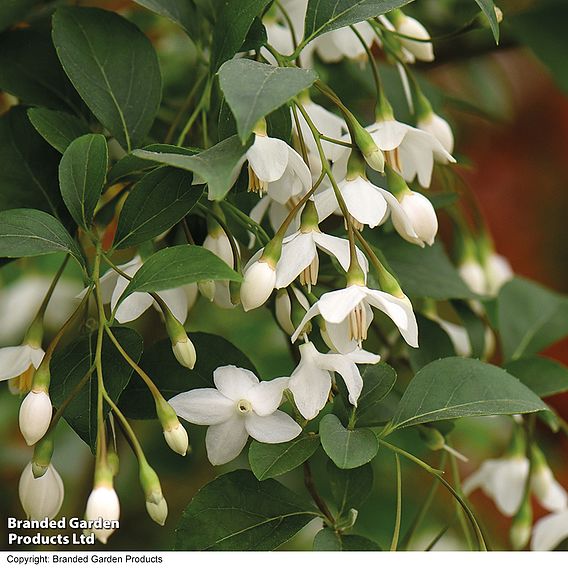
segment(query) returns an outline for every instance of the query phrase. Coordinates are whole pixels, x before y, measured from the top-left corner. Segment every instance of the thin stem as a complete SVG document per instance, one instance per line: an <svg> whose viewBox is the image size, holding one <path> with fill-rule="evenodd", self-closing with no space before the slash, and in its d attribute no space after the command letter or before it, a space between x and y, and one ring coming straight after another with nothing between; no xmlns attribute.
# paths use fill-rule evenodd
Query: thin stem
<svg viewBox="0 0 568 568"><path fill-rule="evenodd" d="M402 511L402 485L400 461L399 455L396 453L394 454L396 466L397 497L396 506L396 514L394 530L390 550L395 552L397 549L400 532L401 521Z"/></svg>
<svg viewBox="0 0 568 568"><path fill-rule="evenodd" d="M188 133L193 125L195 121L199 116L202 109L209 97L211 84L210 79L208 79L206 83L200 99L194 110L190 116L184 127L177 140L177 145L182 146Z"/></svg>
<svg viewBox="0 0 568 568"><path fill-rule="evenodd" d="M353 144L349 142L336 139L325 135L320 133L320 136L321 140L327 141L331 143L345 147L352 149L354 146Z"/></svg>
<svg viewBox="0 0 568 568"><path fill-rule="evenodd" d="M305 163L309 166L309 159L307 149L304 138L302 130L300 124L296 106L292 104L292 112L294 119L295 124L301 151L302 157Z"/></svg>
<svg viewBox="0 0 568 568"><path fill-rule="evenodd" d="M188 244L195 245L195 242L192 235L186 218L184 217L181 222L184 233Z"/></svg>
<svg viewBox="0 0 568 568"><path fill-rule="evenodd" d="M371 50L358 30L352 25L350 27L353 32L358 38L366 53L370 64L375 85L377 96L377 100L380 101L383 96L383 92L382 83L380 78L380 74L374 57Z"/></svg>
<svg viewBox="0 0 568 568"><path fill-rule="evenodd" d="M242 226L255 233L257 237L264 245L270 241L270 237L266 232L263 227L228 201L222 201L221 206L225 208Z"/></svg>
<svg viewBox="0 0 568 568"><path fill-rule="evenodd" d="M294 28L293 23L287 11L279 0L276 0L276 5L283 16L290 31L292 42L293 47L294 51L298 48L298 43L296 35ZM298 59L297 60L298 67L299 65L300 67Z"/></svg>
<svg viewBox="0 0 568 568"><path fill-rule="evenodd" d="M473 550L473 543L470 530L462 509L457 505L456 513L467 543L470 550ZM456 457L452 454L450 454L450 466L453 480L456 491L458 493L465 499L462 489Z"/></svg>
<svg viewBox="0 0 568 568"><path fill-rule="evenodd" d="M304 475L304 484L316 504L318 508L323 514L331 526L334 526L335 520L325 502L319 494L313 480L311 469L307 460L303 465Z"/></svg>
<svg viewBox="0 0 568 568"><path fill-rule="evenodd" d="M65 269L70 258L70 255L66 255L64 260L54 277L38 311L35 319L42 317L48 305L52 295Z"/></svg>

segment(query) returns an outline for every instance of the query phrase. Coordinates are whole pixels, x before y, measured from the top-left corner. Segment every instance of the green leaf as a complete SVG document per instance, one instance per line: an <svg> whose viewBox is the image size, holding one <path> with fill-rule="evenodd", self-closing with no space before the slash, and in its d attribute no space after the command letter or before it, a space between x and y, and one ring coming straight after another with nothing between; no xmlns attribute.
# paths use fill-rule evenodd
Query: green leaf
<svg viewBox="0 0 568 568"><path fill-rule="evenodd" d="M13 24L26 17L26 16L32 7L36 2L36 0L4 0L0 5L0 31L1 31Z"/></svg>
<svg viewBox="0 0 568 568"><path fill-rule="evenodd" d="M89 229L93 218L94 212L104 186L108 164L108 150L105 137L100 134L86 134L74 140L65 151L61 160L59 168L59 176L61 192L66 205L76 223L85 229Z"/></svg>
<svg viewBox="0 0 568 568"><path fill-rule="evenodd" d="M276 481L270 480L259 482L249 471L237 470L219 477L202 488L194 497L184 512L176 531L175 550L219 550L242 551L274 550L287 541L312 519L317 515L303 499Z"/></svg>
<svg viewBox="0 0 568 568"><path fill-rule="evenodd" d="M406 294L418 298L427 297L439 300L443 300L455 298L464 299L471 299L477 297L465 284L450 261L442 245L437 241L433 246L421 248L404 241L397 234L381 235L369 231L364 234L383 254Z"/></svg>
<svg viewBox="0 0 568 568"><path fill-rule="evenodd" d="M450 357L456 355L452 341L446 332L437 322L430 319L419 314L416 314L419 332L419 348L409 350L409 357L412 370L416 372L427 364L435 360L442 358Z"/></svg>
<svg viewBox="0 0 568 568"><path fill-rule="evenodd" d="M114 246L118 248L123 248L144 242L158 235L171 228L188 214L198 201L202 194L202 188L192 186L192 177L191 173L170 168L161 167L143 177L135 186L126 200L120 214Z"/></svg>
<svg viewBox="0 0 568 568"><path fill-rule="evenodd" d="M89 128L83 121L72 115L62 111L52 110L44 108L31 108L27 112L30 121L39 134L54 148L61 153L64 153L73 140L85 134L89 134Z"/></svg>
<svg viewBox="0 0 568 568"><path fill-rule="evenodd" d="M568 299L533 282L517 277L503 286L498 294L498 315L499 329L505 360L516 359L526 355L532 355L548 347L568 334Z"/></svg>
<svg viewBox="0 0 568 568"><path fill-rule="evenodd" d="M313 546L313 551L377 551L381 550L378 544L363 536L338 533L330 528L324 528L317 533L314 539Z"/></svg>
<svg viewBox="0 0 568 568"><path fill-rule="evenodd" d="M0 210L24 207L46 211L65 221L69 218L60 193L57 174L60 155L48 145L32 126L23 107L16 107L0 118L0 160L2 164L0 171Z"/></svg>
<svg viewBox="0 0 568 568"><path fill-rule="evenodd" d="M514 360L505 365L506 371L520 380L529 388L540 397L546 397L561 393L568 391L568 368L557 361L539 356L530 356Z"/></svg>
<svg viewBox="0 0 568 568"><path fill-rule="evenodd" d="M350 469L359 467L369 462L378 453L379 445L376 436L371 430L365 428L351 429L346 429L335 415L329 413L320 421L319 430L322 445L326 453L340 469Z"/></svg>
<svg viewBox="0 0 568 568"><path fill-rule="evenodd" d="M200 246L190 245L180 245L160 250L147 259L131 280L121 297L119 303L134 292L156 292L181 286L203 280L221 280L240 281L242 276L227 266L224 261L208 250Z"/></svg>
<svg viewBox="0 0 568 568"><path fill-rule="evenodd" d="M58 252L65 252L71 254L81 265L83 261L82 256L75 242L60 222L52 216L45 212L33 209L12 209L0 212L0 257L5 258L31 257Z"/></svg>
<svg viewBox="0 0 568 568"><path fill-rule="evenodd" d="M497 44L499 43L499 34L500 36L499 24L495 10L495 6L493 0L475 0L484 14L487 18L489 22L493 35Z"/></svg>
<svg viewBox="0 0 568 568"><path fill-rule="evenodd" d="M333 497L340 517L346 515L350 509L358 509L367 499L372 492L374 479L373 469L370 464L366 464L361 467L346 470L335 467L333 463L329 462L327 472Z"/></svg>
<svg viewBox="0 0 568 568"><path fill-rule="evenodd" d="M303 434L290 442L275 444L271 444L261 443L253 440L250 446L248 455L251 468L258 480L262 481L269 478L277 477L294 469L302 464L306 461L313 455L320 445L319 436L306 434Z"/></svg>
<svg viewBox="0 0 568 568"><path fill-rule="evenodd" d="M211 70L214 74L224 62L232 58L241 48L256 17L260 15L271 0L226 0L219 13L213 31L211 54Z"/></svg>
<svg viewBox="0 0 568 568"><path fill-rule="evenodd" d="M245 59L236 59L225 62L219 70L220 86L227 102L236 120L238 132L242 142L246 141L258 121L283 105L298 93L311 86L317 77L315 71L296 68L281 68Z"/></svg>
<svg viewBox="0 0 568 568"><path fill-rule="evenodd" d="M197 359L194 369L190 370L180 365L175 358L172 352L171 341L168 339L157 342L145 351L140 365L149 375L165 398L169 399L178 394L195 388L214 387L213 380L213 372L218 366L233 365L250 370L257 374L255 367L245 355L226 339L215 335L200 332L189 334L197 353ZM134 419L152 419L156 418L155 406L153 398L142 380L133 380L129 384L121 401L121 408L128 417Z"/></svg>
<svg viewBox="0 0 568 568"><path fill-rule="evenodd" d="M464 301L454 300L452 304L461 321L467 332L471 346L471 357L476 358L482 358L486 350L486 326L484 321L473 311L468 303Z"/></svg>
<svg viewBox="0 0 568 568"><path fill-rule="evenodd" d="M381 15L394 9L399 8L413 0L309 0L306 13L304 28L304 41L307 42L324 33Z"/></svg>
<svg viewBox="0 0 568 568"><path fill-rule="evenodd" d="M22 103L42 106L55 109L76 110L81 103L74 88L66 76L57 57L50 35L46 30L40 30L32 28L9 31L0 36L0 89L16 96Z"/></svg>
<svg viewBox="0 0 568 568"><path fill-rule="evenodd" d="M391 423L396 429L434 421L466 417L505 414L520 414L546 410L546 404L518 380L502 369L478 360L454 357L435 361L422 368L408 385Z"/></svg>
<svg viewBox="0 0 568 568"><path fill-rule="evenodd" d="M231 136L212 147L196 155L190 156L186 155L142 150L133 151L134 156L159 163L194 172L209 185L208 195L210 200L222 200L235 182L237 178L244 160L244 155L249 146L240 144L238 136Z"/></svg>
<svg viewBox="0 0 568 568"><path fill-rule="evenodd" d="M198 15L195 7L190 0L133 0L138 4L166 18L182 27L188 34L191 37L195 36L197 32L199 24Z"/></svg>
<svg viewBox="0 0 568 568"><path fill-rule="evenodd" d="M50 364L51 376L50 395L55 406L59 407L74 390L84 377L93 363L96 347L96 332L88 336L81 337L62 349L56 351ZM97 379L96 371L66 408L63 415L69 424L94 452L96 444L97 428ZM119 352L109 338L105 335L102 348L102 367L105 387L112 400L117 403L132 374L132 369ZM142 354L142 339L137 332L129 328L113 328L113 332L124 350L137 362ZM109 413L109 406L105 403L104 414Z"/></svg>
<svg viewBox="0 0 568 568"><path fill-rule="evenodd" d="M95 8L86 8L66 6L58 9L53 18L53 40L60 60L67 75L84 101L99 120L128 151L141 143L149 131L159 106L161 97L161 79L157 56L151 44L144 34L134 25L115 13Z"/></svg>
<svg viewBox="0 0 568 568"><path fill-rule="evenodd" d="M377 425L384 422L384 411L382 402L390 392L394 386L397 378L396 371L386 363L381 362L375 365L366 365L362 373L363 382L364 386L358 401L356 412L356 424L359 426L370 426Z"/></svg>

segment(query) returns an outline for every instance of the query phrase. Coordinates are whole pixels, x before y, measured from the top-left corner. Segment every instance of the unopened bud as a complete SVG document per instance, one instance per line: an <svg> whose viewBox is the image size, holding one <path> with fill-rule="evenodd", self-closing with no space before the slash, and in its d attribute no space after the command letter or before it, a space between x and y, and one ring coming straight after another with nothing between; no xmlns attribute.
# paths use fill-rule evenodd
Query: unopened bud
<svg viewBox="0 0 568 568"><path fill-rule="evenodd" d="M60 476L52 464L48 465L44 474L37 479L34 475L31 462L29 463L22 472L19 483L19 495L22 506L29 519L40 520L47 518L54 518L58 513L62 505L64 494L64 488L62 480Z"/></svg>
<svg viewBox="0 0 568 568"><path fill-rule="evenodd" d="M35 445L32 463L32 471L35 478L41 478L47 471L50 464L54 449L54 444L52 435L46 435Z"/></svg>
<svg viewBox="0 0 568 568"><path fill-rule="evenodd" d="M416 242L422 246L426 243L431 246L434 242L438 229L438 220L434 208L428 198L421 194L410 190L402 194L398 199L401 207L409 220L416 237L408 237L405 225L397 215L391 215L395 228L402 237L411 242Z"/></svg>
<svg viewBox="0 0 568 568"><path fill-rule="evenodd" d="M176 342L172 344L173 353L177 360L181 365L190 369L194 368L196 361L196 353L195 348L193 344L187 335L186 335L184 339Z"/></svg>
<svg viewBox="0 0 568 568"><path fill-rule="evenodd" d="M120 505L118 497L112 485L112 482L108 480L95 485L88 499L85 514L85 520L92 521L102 519L106 521L118 521L120 514ZM115 528L98 528L87 531L94 533L96 538L104 544L115 530Z"/></svg>
<svg viewBox="0 0 568 568"><path fill-rule="evenodd" d="M422 61L429 62L434 60L434 53L430 35L424 26L416 19L405 15L399 11L400 16L395 19L394 24L397 32L407 37L400 37L400 41L401 45L414 55L418 60ZM416 41L409 38L415 38L422 41Z"/></svg>
<svg viewBox="0 0 568 568"><path fill-rule="evenodd" d="M161 526L164 525L167 518L168 512L168 506L166 501L163 495L160 500L156 503L146 500L146 506L147 512L151 519Z"/></svg>
<svg viewBox="0 0 568 568"><path fill-rule="evenodd" d="M181 423L179 422L169 430L164 430L164 437L169 447L175 452L183 456L187 454L189 443L188 433Z"/></svg>
<svg viewBox="0 0 568 568"><path fill-rule="evenodd" d="M365 160L370 167L376 171L380 172L384 172L385 162L383 153L374 141L370 133L366 130L353 118L349 124L352 137L354 142L361 152Z"/></svg>
<svg viewBox="0 0 568 568"><path fill-rule="evenodd" d="M140 462L140 469L139 476L141 485L145 495L147 512L152 519L157 523L163 526L167 517L168 511L167 504L163 496L159 479L156 473L145 460Z"/></svg>
<svg viewBox="0 0 568 568"><path fill-rule="evenodd" d="M198 288L201 295L211 302L214 300L215 294L215 282L212 280L202 280L197 283Z"/></svg>
<svg viewBox="0 0 568 568"><path fill-rule="evenodd" d="M446 444L444 436L435 428L430 427L426 426L419 426L419 432L420 436L425 443L428 448L434 451L438 451L444 448L445 444Z"/></svg>
<svg viewBox="0 0 568 568"><path fill-rule="evenodd" d="M275 286L276 280L276 273L275 269L276 263L266 261L261 259L251 264L245 272L242 284L240 290L240 299L244 310L247 311L257 308L265 303L270 296Z"/></svg>
<svg viewBox="0 0 568 568"><path fill-rule="evenodd" d="M529 497L527 495L524 499L520 509L513 519L510 531L510 538L512 546L516 550L523 550L529 542L532 528L532 508Z"/></svg>
<svg viewBox="0 0 568 568"><path fill-rule="evenodd" d="M43 390L36 391L32 389L24 399L20 407L19 418L19 426L23 436L28 445L34 445L44 436L48 429L52 418L52 406L50 398L47 392Z"/></svg>

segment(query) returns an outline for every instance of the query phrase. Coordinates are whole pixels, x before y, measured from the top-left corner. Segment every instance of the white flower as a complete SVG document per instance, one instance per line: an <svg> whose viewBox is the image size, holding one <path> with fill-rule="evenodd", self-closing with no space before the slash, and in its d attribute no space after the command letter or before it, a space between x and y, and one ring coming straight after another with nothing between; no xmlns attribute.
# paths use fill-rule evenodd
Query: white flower
<svg viewBox="0 0 568 568"><path fill-rule="evenodd" d="M568 537L568 508L564 510L550 514L538 520L533 527L533 532L531 542L531 550L536 551L548 551L553 550L564 540Z"/></svg>
<svg viewBox="0 0 568 568"><path fill-rule="evenodd" d="M309 169L299 154L285 142L279 139L260 134L255 134L254 142L245 154L245 158L248 162L249 178L249 191L256 191L261 194L268 193L272 199L284 204L292 197L302 192L310 189L312 182L312 177Z"/></svg>
<svg viewBox="0 0 568 568"><path fill-rule="evenodd" d="M431 318L436 321L449 337L455 350L456 354L463 357L467 357L471 356L472 350L471 343L468 332L463 326L443 319L436 316Z"/></svg>
<svg viewBox="0 0 568 568"><path fill-rule="evenodd" d="M208 234L203 243L203 247L212 252L227 264L230 268L234 268L234 256L230 241L224 230L220 229ZM213 292L212 298L215 304L226 309L230 309L235 307L231 299L230 286L229 281L223 280L218 281L211 281ZM237 243L234 244L238 247Z"/></svg>
<svg viewBox="0 0 568 568"><path fill-rule="evenodd" d="M240 291L240 298L243 309L247 311L254 309L264 304L271 294L274 288L276 280L276 270L270 263L262 260L258 260L251 263L245 271Z"/></svg>
<svg viewBox="0 0 568 568"><path fill-rule="evenodd" d="M172 349L175 357L178 362L183 366L190 369L194 368L196 360L196 351L194 346L190 339L186 336L183 340L179 340L172 344Z"/></svg>
<svg viewBox="0 0 568 568"><path fill-rule="evenodd" d="M267 213L271 225L274 231L278 230L288 215L291 210L302 196L301 194L290 199L286 204L282 204L270 197L270 195L266 195L259 200L251 210L249 214L251 219L260 224ZM300 225L300 216L296 216L292 221L286 232L288 235L298 230ZM252 247L254 243L254 236L251 232L251 239L249 247Z"/></svg>
<svg viewBox="0 0 568 568"><path fill-rule="evenodd" d="M22 434L25 440L28 445L33 445L41 439L48 430L52 416L52 406L49 394L42 390L36 391L32 390L26 396L22 402L19 413L19 426Z"/></svg>
<svg viewBox="0 0 568 568"><path fill-rule="evenodd" d="M484 268L485 268L486 284L486 293L492 296L496 296L503 285L514 277L514 274L510 264L505 257L496 253L491 253L487 259Z"/></svg>
<svg viewBox="0 0 568 568"><path fill-rule="evenodd" d="M350 261L349 240L325 234L315 228L311 230L301 230L283 239L282 251L281 256L276 266L276 278L275 287L278 289L288 287L299 275L301 284L308 285L308 289L317 283L319 264L317 248L336 258L346 272L349 267ZM368 261L361 251L357 249L357 258L365 274L368 272Z"/></svg>
<svg viewBox="0 0 568 568"><path fill-rule="evenodd" d="M186 429L178 421L177 424L172 428L163 432L166 442L171 449L182 456L186 455L189 445L189 438Z"/></svg>
<svg viewBox="0 0 568 568"><path fill-rule="evenodd" d="M420 40L431 40L430 35L424 26L416 19L405 15L401 13L400 17L395 19L395 27L398 33ZM400 37L401 44L420 61L430 62L434 60L434 53L431 41L415 41L411 39Z"/></svg>
<svg viewBox="0 0 568 568"><path fill-rule="evenodd" d="M34 477L31 463L29 463L22 472L19 482L19 495L22 506L28 518L35 520L41 520L47 517L51 519L57 515L61 507L64 496L64 486L61 477L53 465L49 464L43 476L36 478Z"/></svg>
<svg viewBox="0 0 568 568"><path fill-rule="evenodd" d="M85 514L85 519L92 521L100 519L108 521L118 521L120 514L120 505L118 497L114 489L105 485L99 485L94 487L88 499ZM115 528L102 528L92 530L98 540L105 544L110 536L114 532Z"/></svg>
<svg viewBox="0 0 568 568"><path fill-rule="evenodd" d="M238 456L244 447L249 436L263 443L279 443L291 440L301 434L301 428L291 417L277 409L281 402L283 392L289 383L287 377L261 382L251 371L230 365L218 368L212 373L216 388L195 389L175 396L169 402L179 416L194 424L207 425L206 444L209 460L214 465L219 465L229 462Z"/></svg>
<svg viewBox="0 0 568 568"><path fill-rule="evenodd" d="M280 326L288 335L292 335L294 333L295 327L292 321L292 301L289 294L288 289L284 288L279 290L276 296L275 303L275 316L277 321ZM294 286L290 286L290 290L298 304L303 308L306 313L310 306L308 300L302 292Z"/></svg>
<svg viewBox="0 0 568 568"><path fill-rule="evenodd" d="M141 316L146 310L152 306L157 310L161 312L159 307L150 294L143 292L134 292L121 303L116 311L116 320L120 323L126 323L134 320ZM111 269L100 278L102 297L104 303L110 303L113 311L129 282L129 281ZM158 294L166 304L176 319L183 323L187 319L188 307L188 294L183 286L178 288L160 291ZM129 262L118 266L125 274L132 277L142 266L142 259L137 256Z"/></svg>
<svg viewBox="0 0 568 568"><path fill-rule="evenodd" d="M349 400L355 407L363 386L363 380L353 358L346 355L332 353L324 354L317 351L313 343L309 342L299 346L301 361L290 377L289 388L293 394L296 405L301 414L307 419L313 419L325 405L328 399L332 384L332 372L336 372L341 375L347 387L349 394ZM375 355L372 360L376 363L381 358Z"/></svg>
<svg viewBox="0 0 568 568"><path fill-rule="evenodd" d="M407 297L399 298L385 292L370 289L361 285L351 285L344 289L326 293L310 308L292 337L292 341L296 340L307 321L320 313L326 323L326 332L334 346L340 353L350 353L367 337L367 330L373 318L371 306L375 307L391 318L408 344L414 347L418 347L418 331L416 319L410 302Z"/></svg>
<svg viewBox="0 0 568 568"><path fill-rule="evenodd" d="M417 121L417 127L421 130L423 130L433 135L442 145L447 152L451 154L454 148L454 139L453 132L448 122L440 116L433 112L430 112L426 117L422 118Z"/></svg>
<svg viewBox="0 0 568 568"><path fill-rule="evenodd" d="M45 354L44 349L28 344L22 344L24 345L0 348L0 381L6 380L20 376L32 367L36 369L38 368Z"/></svg>
<svg viewBox="0 0 568 568"><path fill-rule="evenodd" d="M458 268L459 275L469 288L473 292L480 295L484 295L486 290L486 277L482 266L476 259L467 259Z"/></svg>
<svg viewBox="0 0 568 568"><path fill-rule="evenodd" d="M327 63L333 63L338 62L345 57L351 59L366 60L367 56L366 51L360 40L354 32L348 27L345 27L325 33L314 40L315 50L323 61ZM372 27L365 22L359 22L354 25L368 47L372 45L376 35Z"/></svg>
<svg viewBox="0 0 568 568"><path fill-rule="evenodd" d="M534 470L531 481L531 487L539 503L546 509L552 512L557 512L568 508L568 495L566 491L556 480L542 452L538 447L534 446L533 448Z"/></svg>
<svg viewBox="0 0 568 568"><path fill-rule="evenodd" d="M454 158L432 134L393 119L377 122L367 128L376 144L384 153L386 162L409 183L417 177L420 185L426 188L430 186L434 161L442 163L455 162Z"/></svg>

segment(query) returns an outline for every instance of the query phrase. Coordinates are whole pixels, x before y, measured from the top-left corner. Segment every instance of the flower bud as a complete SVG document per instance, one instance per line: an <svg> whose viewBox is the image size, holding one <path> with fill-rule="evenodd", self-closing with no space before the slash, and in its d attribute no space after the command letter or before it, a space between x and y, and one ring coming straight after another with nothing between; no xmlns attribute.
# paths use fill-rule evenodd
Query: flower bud
<svg viewBox="0 0 568 568"><path fill-rule="evenodd" d="M275 302L275 317L282 330L289 335L293 335L295 328L291 319L291 301L287 289L284 288L277 291Z"/></svg>
<svg viewBox="0 0 568 568"><path fill-rule="evenodd" d="M486 277L487 293L491 295L497 295L501 287L507 282L513 278L514 274L510 264L506 258L494 252L491 252L485 262L485 271Z"/></svg>
<svg viewBox="0 0 568 568"><path fill-rule="evenodd" d="M118 497L110 482L107 481L96 485L88 498L85 515L85 520L92 521L102 519L108 521L118 521L120 514L120 505ZM110 536L114 532L115 528L101 528L92 530L98 540L105 544Z"/></svg>
<svg viewBox="0 0 568 568"><path fill-rule="evenodd" d="M168 512L168 506L163 496L159 479L155 471L151 468L144 458L140 463L140 467L139 476L141 485L145 495L147 512L152 519L161 526L165 524Z"/></svg>
<svg viewBox="0 0 568 568"><path fill-rule="evenodd" d="M458 270L460 275L463 280L474 293L481 295L485 294L486 286L485 274L481 265L474 259L467 259L459 266Z"/></svg>
<svg viewBox="0 0 568 568"><path fill-rule="evenodd" d="M530 539L532 527L532 508L529 497L527 495L524 499L520 509L513 519L510 531L510 538L512 546L516 550L521 550L525 548Z"/></svg>
<svg viewBox="0 0 568 568"><path fill-rule="evenodd" d="M202 280L197 283L198 288L201 295L211 302L214 300L215 294L215 282L212 280Z"/></svg>
<svg viewBox="0 0 568 568"><path fill-rule="evenodd" d="M177 424L170 429L163 432L166 441L169 447L175 452L183 456L187 454L189 443L189 438L186 430L178 420Z"/></svg>
<svg viewBox="0 0 568 568"><path fill-rule="evenodd" d="M32 464L32 471L35 478L42 477L47 471L51 462L54 449L53 435L51 434L45 436L34 446L34 452L31 464Z"/></svg>
<svg viewBox="0 0 568 568"><path fill-rule="evenodd" d="M409 219L416 234L419 240L431 246L433 243L438 230L438 220L434 208L428 198L419 193L410 190L405 192L398 198L402 209ZM404 234L405 230L404 226L400 226L400 219L396 216L391 216L396 230L400 234Z"/></svg>
<svg viewBox="0 0 568 568"><path fill-rule="evenodd" d="M418 119L417 126L418 128L431 134L439 141L447 152L452 153L454 148L454 136L451 128L448 122L440 116L433 112L429 112L425 117Z"/></svg>
<svg viewBox="0 0 568 568"><path fill-rule="evenodd" d="M19 427L28 445L32 445L39 441L48 430L52 416L52 405L48 393L42 390L36 391L32 389L24 399L21 405L19 415Z"/></svg>
<svg viewBox="0 0 568 568"><path fill-rule="evenodd" d="M443 449L446 444L445 439L441 432L435 428L430 427L426 426L420 426L419 429L419 434L425 443L428 448L434 451L438 451Z"/></svg>
<svg viewBox="0 0 568 568"><path fill-rule="evenodd" d="M229 266L233 269L234 263L234 256L230 241L225 232L218 226L212 229L203 242L203 247L212 252Z"/></svg>
<svg viewBox="0 0 568 568"><path fill-rule="evenodd" d="M370 133L365 130L354 118L349 124L351 134L353 141L359 149L368 165L374 170L380 172L384 172L385 162L383 153L374 141Z"/></svg>
<svg viewBox="0 0 568 568"><path fill-rule="evenodd" d="M196 361L196 351L194 345L186 334L185 338L174 343L172 343L172 347L174 355L177 360L181 365L190 369L194 368Z"/></svg>
<svg viewBox="0 0 568 568"><path fill-rule="evenodd" d="M244 277L240 290L240 299L244 310L248 311L263 305L270 296L275 286L276 278L275 264L262 259L252 263L246 271Z"/></svg>
<svg viewBox="0 0 568 568"><path fill-rule="evenodd" d="M168 506L166 501L162 495L161 499L156 503L146 500L146 506L147 512L151 519L161 526L164 525L167 518L168 512Z"/></svg>
<svg viewBox="0 0 568 568"><path fill-rule="evenodd" d="M398 33L419 40L431 40L430 35L424 26L416 19L405 15L399 12L399 16L395 18L395 28ZM431 41L416 41L402 37L400 39L402 46L412 53L418 60L429 62L434 60L434 53Z"/></svg>
<svg viewBox="0 0 568 568"><path fill-rule="evenodd" d="M60 476L52 464L48 465L44 474L40 478L35 478L32 469L32 465L30 462L22 472L19 483L19 495L22 506L29 519L41 520L47 517L51 519L57 515L62 505L64 494L64 488L62 480Z"/></svg>

